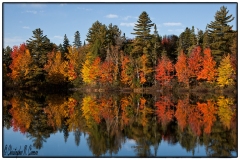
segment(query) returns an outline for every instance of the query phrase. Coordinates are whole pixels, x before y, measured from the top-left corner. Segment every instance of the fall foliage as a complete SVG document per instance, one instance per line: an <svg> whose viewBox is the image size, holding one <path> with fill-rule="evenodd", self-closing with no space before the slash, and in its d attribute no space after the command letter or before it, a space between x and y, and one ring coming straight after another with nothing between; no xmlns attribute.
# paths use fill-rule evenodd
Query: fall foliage
<svg viewBox="0 0 240 160"><path fill-rule="evenodd" d="M187 64L187 57L182 50L181 51L178 57L177 63L175 65L176 75L178 79L178 82L181 82L187 85L188 87L189 83L189 68Z"/></svg>
<svg viewBox="0 0 240 160"><path fill-rule="evenodd" d="M235 72L234 74L234 70L231 64L230 57L229 53L228 55L224 57L220 63L220 64L217 70L218 71L218 75L217 82L219 86L224 87L222 86L233 85L234 83L234 79L233 79Z"/></svg>
<svg viewBox="0 0 240 160"><path fill-rule="evenodd" d="M206 81L211 82L215 80L216 72L216 63L213 58L211 54L211 50L210 48L206 48L205 50L204 48L204 53L202 65L202 70L198 73L197 77L198 81L200 79L208 80Z"/></svg>

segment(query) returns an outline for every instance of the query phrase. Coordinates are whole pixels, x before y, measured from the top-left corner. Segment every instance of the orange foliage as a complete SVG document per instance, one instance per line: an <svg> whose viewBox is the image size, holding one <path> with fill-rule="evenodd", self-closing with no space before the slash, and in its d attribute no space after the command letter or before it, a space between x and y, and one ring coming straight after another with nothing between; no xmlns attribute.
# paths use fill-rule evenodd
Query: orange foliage
<svg viewBox="0 0 240 160"><path fill-rule="evenodd" d="M210 82L215 80L215 78L217 70L215 69L216 63L213 58L211 54L211 50L209 48L205 48L207 49L204 49L204 54L202 66L204 68L198 73L197 77L198 81L199 79L203 79L206 80Z"/></svg>
<svg viewBox="0 0 240 160"><path fill-rule="evenodd" d="M175 65L176 75L178 78L178 82L182 82L188 85L189 83L189 69L187 65L187 57L183 52L183 50L181 50L180 55L178 57L177 63Z"/></svg>
<svg viewBox="0 0 240 160"><path fill-rule="evenodd" d="M215 111L217 111L215 106L213 102L211 101L207 101L207 103L197 103L197 107L201 112L203 115L203 119L202 117L203 121L202 122L204 127L204 131L206 134L210 134L211 132L211 127L212 127L214 122L216 119L215 115L217 112Z"/></svg>
<svg viewBox="0 0 240 160"><path fill-rule="evenodd" d="M188 59L188 63L189 73L191 77L197 77L197 76L201 69L202 64L200 63L202 63L201 48L202 47L198 46L194 48L191 53L189 58Z"/></svg>
<svg viewBox="0 0 240 160"><path fill-rule="evenodd" d="M182 132L187 125L187 121L188 109L189 104L188 99L184 99L184 100L179 99L176 108L177 109L175 113L175 116L178 122L179 128L180 126L180 128Z"/></svg>
<svg viewBox="0 0 240 160"><path fill-rule="evenodd" d="M161 85L168 84L171 80L173 77L173 76L172 72L174 71L174 67L171 61L165 56L164 56L159 60L158 60L159 62L156 68L156 78L160 83Z"/></svg>
<svg viewBox="0 0 240 160"><path fill-rule="evenodd" d="M144 75L144 72L140 71L139 76L140 74L140 83L143 84L146 82L146 79Z"/></svg>
<svg viewBox="0 0 240 160"><path fill-rule="evenodd" d="M113 82L113 78L114 72L113 74L114 70L114 65L112 61L104 61L101 66L100 75L100 82L103 83L111 83Z"/></svg>
<svg viewBox="0 0 240 160"><path fill-rule="evenodd" d="M156 113L158 117L159 123L160 121L163 125L167 125L167 123L169 123L172 119L174 115L174 111L175 110L171 109L171 106L173 105L169 97L167 96L161 96L159 101L156 102L155 105L157 108Z"/></svg>
<svg viewBox="0 0 240 160"><path fill-rule="evenodd" d="M190 106L188 108L188 122L190 127L194 133L198 136L200 136L202 132L201 130L202 124L203 126L202 114L200 110L194 105Z"/></svg>
<svg viewBox="0 0 240 160"><path fill-rule="evenodd" d="M141 97L140 100L140 104L139 108L142 109L144 109L146 101L147 100L143 97Z"/></svg>
<svg viewBox="0 0 240 160"><path fill-rule="evenodd" d="M100 62L101 60L98 56L93 62L91 66L91 68L89 76L90 79L96 82L98 81L100 70Z"/></svg>
<svg viewBox="0 0 240 160"><path fill-rule="evenodd" d="M26 103L24 103L20 104L21 101L18 99L13 97L10 101L12 107L9 112L12 116L12 121L11 121L13 128L13 129L15 132L19 130L20 130L21 133L25 133L28 129L30 126L31 122L33 118L33 116L30 112L30 108L28 104Z"/></svg>
<svg viewBox="0 0 240 160"><path fill-rule="evenodd" d="M32 61L32 59L30 53L28 49L26 49L26 45L25 44L21 44L18 48L18 46L14 46L11 54L12 62L9 67L12 71L10 74L8 74L13 80L18 79L22 78L22 79L26 78L26 77L30 70L30 65Z"/></svg>
<svg viewBox="0 0 240 160"><path fill-rule="evenodd" d="M131 80L131 76L129 76L127 72L128 66L128 65L130 62L130 60L128 56L123 56L123 58L121 68L122 69L121 72L121 82L125 83L123 84L127 84L131 83L132 79Z"/></svg>

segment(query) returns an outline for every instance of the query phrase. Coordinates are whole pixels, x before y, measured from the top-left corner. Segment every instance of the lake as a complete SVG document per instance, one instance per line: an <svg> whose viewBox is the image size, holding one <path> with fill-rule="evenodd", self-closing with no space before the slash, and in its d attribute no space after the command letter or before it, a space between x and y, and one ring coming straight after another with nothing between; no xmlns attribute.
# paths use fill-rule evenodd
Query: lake
<svg viewBox="0 0 240 160"><path fill-rule="evenodd" d="M120 93L88 93L74 92L67 94L48 94L24 92L19 93L15 92L4 92L3 95L3 157L12 157L16 158L27 157L133 157L180 157L237 157L237 98L231 95L197 94L184 93L180 96L169 93L153 95L152 94Z"/></svg>

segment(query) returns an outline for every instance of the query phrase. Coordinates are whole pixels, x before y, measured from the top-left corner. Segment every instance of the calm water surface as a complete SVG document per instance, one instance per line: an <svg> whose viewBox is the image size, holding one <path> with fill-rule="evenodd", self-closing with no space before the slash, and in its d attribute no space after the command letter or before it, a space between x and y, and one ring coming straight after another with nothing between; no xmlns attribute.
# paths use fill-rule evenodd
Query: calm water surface
<svg viewBox="0 0 240 160"><path fill-rule="evenodd" d="M15 94L4 94L3 99L3 157L237 157L237 104L235 96L217 95L200 96L186 94L179 96L169 94L165 95L133 94L108 94L104 93L98 94L74 93L67 95L48 95L27 93Z"/></svg>

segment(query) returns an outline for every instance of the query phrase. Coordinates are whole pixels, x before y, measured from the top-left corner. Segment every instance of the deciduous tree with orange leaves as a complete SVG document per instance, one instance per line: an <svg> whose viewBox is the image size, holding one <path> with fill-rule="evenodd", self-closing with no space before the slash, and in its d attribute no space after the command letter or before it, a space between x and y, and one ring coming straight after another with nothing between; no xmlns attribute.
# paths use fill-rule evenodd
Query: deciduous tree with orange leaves
<svg viewBox="0 0 240 160"><path fill-rule="evenodd" d="M169 83L173 77L173 75L174 67L172 63L167 56L164 55L159 61L159 62L156 68L156 78L162 86L163 85L169 84Z"/></svg>
<svg viewBox="0 0 240 160"><path fill-rule="evenodd" d="M179 55L178 58L177 63L175 65L176 75L178 79L178 82L181 82L187 85L188 87L189 85L189 69L187 63L187 56L184 54L183 50L181 50Z"/></svg>
<svg viewBox="0 0 240 160"><path fill-rule="evenodd" d="M203 59L201 55L201 48L202 47L198 46L194 48L191 53L187 61L188 63L189 74L190 78L196 78L200 71L202 66L202 61Z"/></svg>
<svg viewBox="0 0 240 160"><path fill-rule="evenodd" d="M206 48L205 50L204 48L204 53L202 65L202 70L197 74L197 78L198 80L201 79L208 80L206 81L211 82L215 80L216 72L216 63L213 58L211 53L211 49L210 48Z"/></svg>
<svg viewBox="0 0 240 160"><path fill-rule="evenodd" d="M114 77L114 64L113 62L109 60L110 61L105 61L101 64L101 68L99 72L100 72L99 75L100 76L99 79L100 83L105 84L112 84Z"/></svg>
<svg viewBox="0 0 240 160"><path fill-rule="evenodd" d="M9 74L8 74L12 79L16 81L21 80L19 81L29 78L31 71L32 67L31 69L32 58L28 49L27 49L25 44L21 44L18 48L18 46L14 46L13 48L13 52L11 54L12 62L9 67L10 68L12 72Z"/></svg>

